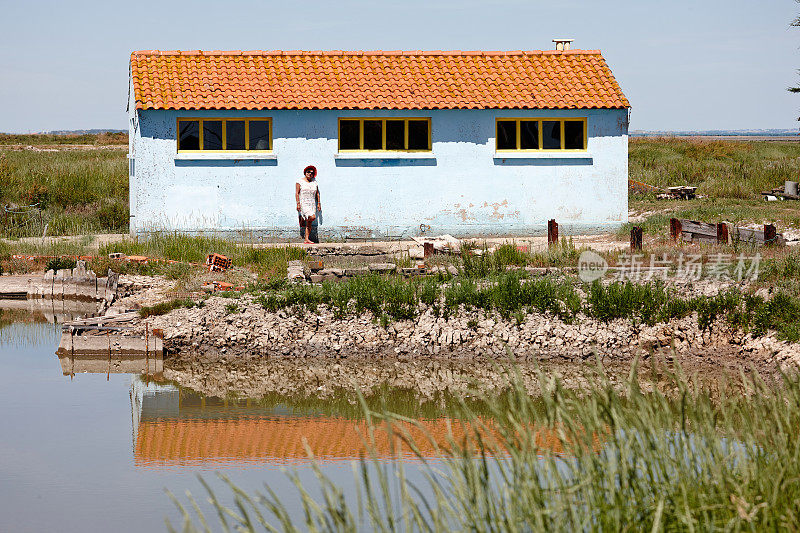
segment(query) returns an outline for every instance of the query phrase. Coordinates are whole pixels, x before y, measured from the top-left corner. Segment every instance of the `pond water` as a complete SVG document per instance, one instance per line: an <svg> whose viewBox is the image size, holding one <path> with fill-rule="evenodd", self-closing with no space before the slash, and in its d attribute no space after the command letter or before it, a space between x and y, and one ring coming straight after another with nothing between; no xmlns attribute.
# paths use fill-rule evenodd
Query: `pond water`
<svg viewBox="0 0 800 533"><path fill-rule="evenodd" d="M282 496L295 516L302 517L296 489L282 468L295 469L306 487L317 485L302 443L304 439L318 456L324 472L354 498L353 462L363 450L357 429L364 423L352 414L324 414L319 410L244 399L222 401L168 384L152 382L140 375L108 372L65 374L55 352L62 332L59 322L73 315L0 309L0 495L0 531L121 531L165 530L165 519L180 528L180 514L165 492L168 488L186 503L185 490L192 491L210 519L215 513L204 503L206 494L197 476L202 474L223 500L231 493L214 472L221 472L246 491L263 490L264 482ZM434 433L445 427L444 419L425 421ZM391 463L388 445L378 443L378 453ZM408 476L415 476L413 463Z"/></svg>

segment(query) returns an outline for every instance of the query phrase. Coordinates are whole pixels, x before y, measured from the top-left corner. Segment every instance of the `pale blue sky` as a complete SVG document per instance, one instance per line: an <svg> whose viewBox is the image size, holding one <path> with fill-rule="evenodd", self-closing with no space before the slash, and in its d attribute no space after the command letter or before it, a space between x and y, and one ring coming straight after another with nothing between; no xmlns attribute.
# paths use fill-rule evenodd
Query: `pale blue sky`
<svg viewBox="0 0 800 533"><path fill-rule="evenodd" d="M179 2L142 0L127 2L85 0L27 2L0 0L3 23L0 39L0 131L13 132L90 128L125 128L129 52L140 49L469 49L481 50L550 49L552 37L572 37L576 48L601 50L632 105L632 129L692 129L795 128L800 111L800 95L789 94L785 88L798 81L800 29L788 26L800 9L794 0L683 0L663 1L451 0L215 1L197 0Z"/></svg>

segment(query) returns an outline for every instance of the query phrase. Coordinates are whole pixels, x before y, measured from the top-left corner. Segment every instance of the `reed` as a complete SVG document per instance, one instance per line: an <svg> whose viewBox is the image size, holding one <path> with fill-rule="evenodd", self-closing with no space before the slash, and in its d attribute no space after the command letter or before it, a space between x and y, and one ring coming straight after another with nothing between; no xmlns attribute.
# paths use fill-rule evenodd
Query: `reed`
<svg viewBox="0 0 800 533"><path fill-rule="evenodd" d="M226 496L220 497L205 482L212 508L222 522L213 527L223 531L601 531L642 530L739 531L794 530L800 528L800 416L800 380L787 376L779 386L769 385L757 377L741 378L748 386L746 395L721 393L712 400L708 393L677 371L653 374L670 393L639 391L633 368L626 391L617 391L600 371L596 380L582 391L567 391L558 379L540 374L541 397L528 397L517 376L503 394L484 397L484 414L478 417L463 403L461 420L470 420L467 440L448 438L438 443L440 452L435 461L418 452L421 439L433 439L415 419L362 407L369 424L368 444L378 429L388 427L416 456L413 466L421 472L422 481L410 482L404 460L385 461L373 453L364 456L353 470L358 494L351 498L316 465L315 498L296 473L288 473L297 486L301 509L294 513L285 502L286 496L267 489L249 495L224 476ZM172 496L183 516L182 531L205 531L211 524L197 505L189 506ZM415 439L407 427L425 435Z"/></svg>
<svg viewBox="0 0 800 533"><path fill-rule="evenodd" d="M787 180L796 180L796 159L800 154L800 146L795 142L752 142L710 141L691 139L632 139L629 144L629 173L632 178L660 187L687 185L698 186L698 193L721 198L752 198L762 191L781 185Z"/></svg>

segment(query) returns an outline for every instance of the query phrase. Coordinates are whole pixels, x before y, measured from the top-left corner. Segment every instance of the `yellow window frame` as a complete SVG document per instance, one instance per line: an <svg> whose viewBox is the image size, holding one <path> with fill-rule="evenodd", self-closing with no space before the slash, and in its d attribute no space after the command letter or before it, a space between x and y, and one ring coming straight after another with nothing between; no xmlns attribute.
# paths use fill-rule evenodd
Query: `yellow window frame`
<svg viewBox="0 0 800 533"><path fill-rule="evenodd" d="M338 134L337 141L338 152L432 152L432 138L431 117L339 117L337 130ZM404 146L408 146L409 127L408 121L427 121L428 131L427 149L394 149L390 150L386 149L386 121L404 121ZM341 139L341 125L342 121L359 121L359 149L341 149L340 145ZM382 121L382 149L364 149L364 121Z"/></svg>
<svg viewBox="0 0 800 533"><path fill-rule="evenodd" d="M178 153L239 153L248 152L267 153L272 151L273 141L273 136L272 121L271 117L202 117L180 117L176 119L176 149ZM222 136L223 150L203 150L203 120L222 122ZM180 150L180 122L198 121L199 125L199 150ZM227 121L245 121L245 150L227 150ZM265 150L250 150L250 123L253 121L268 122L268 138L269 148Z"/></svg>
<svg viewBox="0 0 800 533"><path fill-rule="evenodd" d="M566 117L560 118L540 117L507 118L496 118L495 133L495 144L496 152L529 152L533 153L544 152L583 152L587 150L588 140L588 119L585 117ZM582 122L583 128L583 147L579 149L565 149L565 121L578 122ZM516 127L516 149L511 149L505 148L500 150L497 146L498 128L500 122L514 122ZM559 122L560 134L560 148L554 149L543 149L542 122ZM538 138L539 147L535 149L521 149L521 121L532 122L537 122Z"/></svg>

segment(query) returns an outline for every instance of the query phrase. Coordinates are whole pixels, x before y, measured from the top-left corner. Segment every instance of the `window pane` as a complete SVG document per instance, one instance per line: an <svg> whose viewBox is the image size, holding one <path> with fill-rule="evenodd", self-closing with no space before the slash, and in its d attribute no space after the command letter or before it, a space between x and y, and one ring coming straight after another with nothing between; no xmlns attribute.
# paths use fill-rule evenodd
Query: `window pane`
<svg viewBox="0 0 800 533"><path fill-rule="evenodd" d="M382 121L378 120L366 120L363 122L364 126L364 150L379 150L383 148L382 133Z"/></svg>
<svg viewBox="0 0 800 533"><path fill-rule="evenodd" d="M339 138L339 150L360 150L359 131L360 122L356 120L341 120L339 124L340 125Z"/></svg>
<svg viewBox="0 0 800 533"><path fill-rule="evenodd" d="M269 121L265 120L249 120L249 150L271 150L269 135Z"/></svg>
<svg viewBox="0 0 800 533"><path fill-rule="evenodd" d="M245 120L228 120L226 123L226 150L237 150L241 151L245 150Z"/></svg>
<svg viewBox="0 0 800 533"><path fill-rule="evenodd" d="M398 120L386 120L386 150L405 150L405 122Z"/></svg>
<svg viewBox="0 0 800 533"><path fill-rule="evenodd" d="M561 149L561 142L560 121L542 121L542 126L543 148L546 149Z"/></svg>
<svg viewBox="0 0 800 533"><path fill-rule="evenodd" d="M585 149L584 132L584 121L565 121L564 125L565 149Z"/></svg>
<svg viewBox="0 0 800 533"><path fill-rule="evenodd" d="M539 140L538 121L525 121L521 121L520 126L520 148L525 150L530 149L539 149Z"/></svg>
<svg viewBox="0 0 800 533"><path fill-rule="evenodd" d="M496 142L498 150L511 149L517 149L516 136L516 121L497 121L497 131Z"/></svg>
<svg viewBox="0 0 800 533"><path fill-rule="evenodd" d="M199 141L199 121L179 121L179 141L178 150L200 150Z"/></svg>
<svg viewBox="0 0 800 533"><path fill-rule="evenodd" d="M222 150L222 120L203 120L203 150Z"/></svg>
<svg viewBox="0 0 800 533"><path fill-rule="evenodd" d="M409 131L408 134L408 149L413 150L430 150L431 148L429 142L429 121L425 120L410 120L408 124Z"/></svg>

